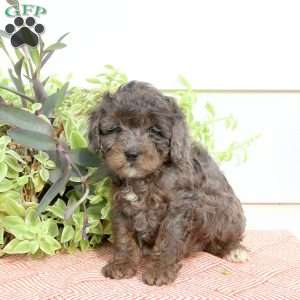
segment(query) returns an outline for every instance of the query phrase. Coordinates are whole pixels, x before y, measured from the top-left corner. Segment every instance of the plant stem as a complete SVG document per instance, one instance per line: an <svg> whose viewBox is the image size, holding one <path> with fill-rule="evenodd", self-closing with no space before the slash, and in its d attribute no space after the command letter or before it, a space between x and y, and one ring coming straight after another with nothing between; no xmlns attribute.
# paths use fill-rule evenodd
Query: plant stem
<svg viewBox="0 0 300 300"><path fill-rule="evenodd" d="M88 185L86 183L85 185L85 192L84 194L79 201L75 203L71 206L65 210L64 217L65 220L68 220L72 215L75 209L81 205L87 198L89 194L90 190Z"/></svg>
<svg viewBox="0 0 300 300"><path fill-rule="evenodd" d="M3 42L3 47L2 48L5 53L10 61L13 67L15 66L15 64L11 56L5 46Z"/></svg>
<svg viewBox="0 0 300 300"><path fill-rule="evenodd" d="M24 94L18 92L18 91L5 87L1 85L0 84L0 89L3 89L15 94L26 99L27 100L33 103L37 102L36 101L36 100Z"/></svg>
<svg viewBox="0 0 300 300"><path fill-rule="evenodd" d="M29 78L29 82L31 89L32 95L34 95L33 83L32 82L34 72L33 69L32 63L30 59L30 55L29 55L27 46L22 46L23 53L26 60L26 62L28 62L29 67L30 71L30 75L28 69L26 69L27 77Z"/></svg>

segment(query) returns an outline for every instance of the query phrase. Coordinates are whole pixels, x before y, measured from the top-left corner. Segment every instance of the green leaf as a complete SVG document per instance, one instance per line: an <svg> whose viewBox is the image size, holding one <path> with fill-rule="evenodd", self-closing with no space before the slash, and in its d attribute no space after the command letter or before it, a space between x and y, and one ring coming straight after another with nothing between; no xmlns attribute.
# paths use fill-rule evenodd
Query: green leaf
<svg viewBox="0 0 300 300"><path fill-rule="evenodd" d="M7 174L8 168L5 162L1 162L0 165L0 182L5 178Z"/></svg>
<svg viewBox="0 0 300 300"><path fill-rule="evenodd" d="M45 165L47 169L55 169L56 167L56 165L54 161L50 160L49 159L46 163L46 165Z"/></svg>
<svg viewBox="0 0 300 300"><path fill-rule="evenodd" d="M58 43L55 43L51 45L44 50L44 52L51 52L56 50L65 48L66 46L67 45L61 42L56 42Z"/></svg>
<svg viewBox="0 0 300 300"><path fill-rule="evenodd" d="M32 244L31 242L27 240L22 240L14 239L10 241L3 250L4 253L11 254L20 254L31 253L32 251Z"/></svg>
<svg viewBox="0 0 300 300"><path fill-rule="evenodd" d="M12 228L18 225L24 225L24 220L19 216L8 216L4 217L3 221L3 225L8 228Z"/></svg>
<svg viewBox="0 0 300 300"><path fill-rule="evenodd" d="M99 79L95 78L89 78L85 80L88 82L94 84L101 84L102 83Z"/></svg>
<svg viewBox="0 0 300 300"><path fill-rule="evenodd" d="M41 65L41 69L44 66L51 57L55 51L52 51L48 53L43 59ZM59 43L70 33L67 33L65 34L59 38L57 42Z"/></svg>
<svg viewBox="0 0 300 300"><path fill-rule="evenodd" d="M215 111L213 105L209 102L208 101L205 105L206 110L213 116L215 116Z"/></svg>
<svg viewBox="0 0 300 300"><path fill-rule="evenodd" d="M74 213L72 216L72 218L76 226L76 227L81 228L82 228L83 224L83 220L84 216L83 217L83 212L76 212L78 213Z"/></svg>
<svg viewBox="0 0 300 300"><path fill-rule="evenodd" d="M2 223L6 231L14 235L16 238L21 240L26 239L33 239L35 238L35 234L31 231L29 227L25 225L24 221L21 217L17 216L7 216L3 218Z"/></svg>
<svg viewBox="0 0 300 300"><path fill-rule="evenodd" d="M37 211L39 216L42 212L43 212L54 198L56 196L64 190L68 181L70 177L71 167L68 162L65 162L65 164L63 168L63 172L61 177L51 186L43 197L39 205Z"/></svg>
<svg viewBox="0 0 300 300"><path fill-rule="evenodd" d="M38 150L55 151L57 147L56 141L52 138L46 135L36 132L15 128L16 129L12 129L8 130L8 135L18 143L28 147L33 148Z"/></svg>
<svg viewBox="0 0 300 300"><path fill-rule="evenodd" d="M11 199L6 199L6 213L10 216L17 216L24 217L25 215L25 209L23 205Z"/></svg>
<svg viewBox="0 0 300 300"><path fill-rule="evenodd" d="M25 223L26 225L31 226L37 226L41 224L41 221L39 217L37 216L36 211L34 208L29 208L26 210Z"/></svg>
<svg viewBox="0 0 300 300"><path fill-rule="evenodd" d="M30 244L31 254L35 254L39 249L40 248L39 246L39 242L35 240L33 241L29 241Z"/></svg>
<svg viewBox="0 0 300 300"><path fill-rule="evenodd" d="M5 37L3 38L8 38L9 36L9 34L8 34L4 31L0 29L0 36Z"/></svg>
<svg viewBox="0 0 300 300"><path fill-rule="evenodd" d="M4 146L4 149L11 141L11 139L6 135L2 136L0 138L0 145L3 146Z"/></svg>
<svg viewBox="0 0 300 300"><path fill-rule="evenodd" d="M67 140L70 140L72 131L75 126L75 125L71 117L69 115L68 117L64 124L64 132Z"/></svg>
<svg viewBox="0 0 300 300"><path fill-rule="evenodd" d="M181 74L178 79L179 79L180 83L188 90L192 90L192 87L188 80L183 76Z"/></svg>
<svg viewBox="0 0 300 300"><path fill-rule="evenodd" d="M50 76L49 76L44 80L42 82L43 86L45 87L47 83L50 78Z"/></svg>
<svg viewBox="0 0 300 300"><path fill-rule="evenodd" d="M32 177L33 185L34 183L35 192L38 193L43 190L44 186L45 186L45 183L42 179L39 174L34 174Z"/></svg>
<svg viewBox="0 0 300 300"><path fill-rule="evenodd" d="M5 148L0 146L0 162L1 164L4 160L6 156L5 153L6 155L5 151L6 153L5 149L6 150Z"/></svg>
<svg viewBox="0 0 300 300"><path fill-rule="evenodd" d="M56 168L50 171L49 172L50 175L49 180L53 183L57 181L62 175L62 170L60 168Z"/></svg>
<svg viewBox="0 0 300 300"><path fill-rule="evenodd" d="M112 227L111 222L108 222L104 227L103 234L110 235L112 234Z"/></svg>
<svg viewBox="0 0 300 300"><path fill-rule="evenodd" d="M46 135L51 136L53 132L51 126L51 125L35 115L31 113L15 107L0 104L0 119L2 123L7 124L11 126L15 126L25 130L27 130Z"/></svg>
<svg viewBox="0 0 300 300"><path fill-rule="evenodd" d="M79 131L72 131L70 139L70 145L72 149L83 148L87 147L87 142L83 136L81 135Z"/></svg>
<svg viewBox="0 0 300 300"><path fill-rule="evenodd" d="M7 148L6 153L14 158L23 164L27 164L26 163L21 157L18 153L10 149L8 149Z"/></svg>
<svg viewBox="0 0 300 300"><path fill-rule="evenodd" d="M16 187L16 183L15 183L11 180L6 179L5 177L0 183L0 193L3 193L13 189Z"/></svg>
<svg viewBox="0 0 300 300"><path fill-rule="evenodd" d="M40 103L34 103L34 105L33 103L30 109L30 110L32 113L36 113L38 111L42 108L42 104Z"/></svg>
<svg viewBox="0 0 300 300"><path fill-rule="evenodd" d="M69 82L68 82L64 84L61 89L57 90L54 94L50 95L43 105L43 111L46 116L48 116L52 114L56 107L60 105L64 99L66 95L69 86Z"/></svg>
<svg viewBox="0 0 300 300"><path fill-rule="evenodd" d="M45 237L39 241L39 245L42 251L47 254L50 255L54 255L56 250L60 249L61 247L61 246L58 241L54 239L54 238L50 236L47 236Z"/></svg>
<svg viewBox="0 0 300 300"><path fill-rule="evenodd" d="M81 251L84 251L88 249L89 247L89 241L87 240L81 240L80 243L80 247Z"/></svg>
<svg viewBox="0 0 300 300"><path fill-rule="evenodd" d="M93 234L102 235L104 234L103 229L102 223L98 221L98 224L94 227L89 227L88 229L88 233Z"/></svg>
<svg viewBox="0 0 300 300"><path fill-rule="evenodd" d="M95 204L97 204L105 200L102 195L96 194L97 195L93 195L89 197L90 201L90 203L94 205Z"/></svg>
<svg viewBox="0 0 300 300"><path fill-rule="evenodd" d="M64 38L70 34L69 32L64 34L58 39L58 42L61 42Z"/></svg>
<svg viewBox="0 0 300 300"><path fill-rule="evenodd" d="M55 217L59 217L60 219L64 219L64 212L66 208L66 205L64 201L60 199L58 199L53 206L49 206L47 209L47 211L51 212Z"/></svg>
<svg viewBox="0 0 300 300"><path fill-rule="evenodd" d="M22 187L27 184L29 180L29 176L27 175L23 175L25 176L21 176L16 179L17 184Z"/></svg>
<svg viewBox="0 0 300 300"><path fill-rule="evenodd" d="M74 242L79 242L83 239L82 234L82 232L80 228L77 228L75 232L74 239L73 238Z"/></svg>
<svg viewBox="0 0 300 300"><path fill-rule="evenodd" d="M13 157L9 156L6 156L5 160L4 160L7 165L12 169L17 172L21 172L23 169L23 167L19 165L18 161Z"/></svg>
<svg viewBox="0 0 300 300"><path fill-rule="evenodd" d="M22 240L32 240L36 238L35 233L31 231L29 227L24 227L24 223L23 225L17 225L10 229L6 228L6 231L10 233L16 237L17 239ZM5 228L5 223L4 226Z"/></svg>
<svg viewBox="0 0 300 300"><path fill-rule="evenodd" d="M13 49L15 50L16 55L19 60L23 57L24 57L21 51L19 51L21 50L17 48Z"/></svg>
<svg viewBox="0 0 300 300"><path fill-rule="evenodd" d="M0 227L0 245L3 245L4 243L4 228L2 227Z"/></svg>
<svg viewBox="0 0 300 300"><path fill-rule="evenodd" d="M74 238L75 232L72 226L70 225L65 225L63 230L62 233L61 239L61 243L65 243L69 241Z"/></svg>
<svg viewBox="0 0 300 300"><path fill-rule="evenodd" d="M49 171L47 169L43 168L41 168L39 172L40 176L44 182L47 182L49 179Z"/></svg>
<svg viewBox="0 0 300 300"><path fill-rule="evenodd" d="M102 236L100 235L93 235L89 243L90 243L91 246L94 247L99 244L100 244L101 240L102 240Z"/></svg>
<svg viewBox="0 0 300 300"><path fill-rule="evenodd" d="M59 230L56 222L52 219L46 219L48 220L44 221L42 226L44 231L46 234L52 236L50 237L54 237L58 236L59 232Z"/></svg>
<svg viewBox="0 0 300 300"><path fill-rule="evenodd" d="M1 29L0 31L0 49L3 49L5 47L4 44L3 40L1 36Z"/></svg>
<svg viewBox="0 0 300 300"><path fill-rule="evenodd" d="M79 148L77 149L73 149L71 152L71 157L72 159L75 163L85 167L99 167L101 162L101 161L97 155L92 152L87 148Z"/></svg>
<svg viewBox="0 0 300 300"><path fill-rule="evenodd" d="M40 63L40 55L38 50L37 47L29 47L29 50L30 56L35 66L38 66Z"/></svg>
<svg viewBox="0 0 300 300"><path fill-rule="evenodd" d="M96 189L96 193L99 194L100 194L107 197L109 195L106 193L110 192L107 190L110 188L111 184L111 179L110 177L106 177L103 179L97 184Z"/></svg>
<svg viewBox="0 0 300 300"><path fill-rule="evenodd" d="M0 193L0 202L6 202L7 200L14 201L20 201L20 192L17 192L13 190L9 191L8 191L4 193Z"/></svg>
<svg viewBox="0 0 300 300"><path fill-rule="evenodd" d="M65 208L74 207L78 202L77 197L73 194L75 194L74 190L73 192L69 192L67 193L69 200L68 198L67 207ZM80 207L77 207L74 212L74 214L76 214L80 213ZM64 219L65 217L65 211L64 213Z"/></svg>
<svg viewBox="0 0 300 300"><path fill-rule="evenodd" d="M107 166L105 165L104 161L101 160L101 162L98 168L91 174L87 180L87 183L90 184L94 184L98 183L106 177L111 176L111 172Z"/></svg>
<svg viewBox="0 0 300 300"><path fill-rule="evenodd" d="M60 94L60 90L57 90L55 93L51 94L45 102L43 106L43 112L46 116L50 116L52 113L58 101Z"/></svg>
<svg viewBox="0 0 300 300"><path fill-rule="evenodd" d="M24 93L24 86L22 81L21 78L16 78L13 74L11 69L7 70L9 71L9 74L18 92L19 91L20 93Z"/></svg>
<svg viewBox="0 0 300 300"><path fill-rule="evenodd" d="M17 179L19 176L19 172L18 172L13 169L9 167L8 168L7 176L5 176L9 179ZM16 184L17 187L17 182L15 182Z"/></svg>
<svg viewBox="0 0 300 300"><path fill-rule="evenodd" d="M21 77L21 73L24 60L24 57L23 57L15 64L14 68L15 72L19 78Z"/></svg>
<svg viewBox="0 0 300 300"><path fill-rule="evenodd" d="M40 151L39 152L39 153L35 155L34 156L35 159L39 161L42 165L45 165L48 160L49 160L49 156L46 152Z"/></svg>
<svg viewBox="0 0 300 300"><path fill-rule="evenodd" d="M110 211L111 207L109 202L107 202L106 206L104 206L101 210L101 215L102 215L101 219L109 219L110 217Z"/></svg>

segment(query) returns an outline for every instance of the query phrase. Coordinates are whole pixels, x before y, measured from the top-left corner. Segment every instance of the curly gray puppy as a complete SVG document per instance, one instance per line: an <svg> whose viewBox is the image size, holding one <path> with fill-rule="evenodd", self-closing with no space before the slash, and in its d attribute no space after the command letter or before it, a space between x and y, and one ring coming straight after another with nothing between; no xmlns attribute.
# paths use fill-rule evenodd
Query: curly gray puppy
<svg viewBox="0 0 300 300"><path fill-rule="evenodd" d="M119 279L134 276L141 258L146 257L146 265L143 275L143 281L150 285L161 285L173 282L181 266L180 259L195 251L204 251L234 261L243 261L247 259L247 251L241 244L245 227L245 219L241 205L223 174L208 153L200 144L191 141L184 116L173 98L165 96L152 86L142 82L133 81L121 87L113 94L106 93L99 104L90 115L89 126L89 142L94 151L102 154L108 167L115 176L113 191L112 212L112 222L114 245L113 259L103 269L103 274L107 277Z"/></svg>

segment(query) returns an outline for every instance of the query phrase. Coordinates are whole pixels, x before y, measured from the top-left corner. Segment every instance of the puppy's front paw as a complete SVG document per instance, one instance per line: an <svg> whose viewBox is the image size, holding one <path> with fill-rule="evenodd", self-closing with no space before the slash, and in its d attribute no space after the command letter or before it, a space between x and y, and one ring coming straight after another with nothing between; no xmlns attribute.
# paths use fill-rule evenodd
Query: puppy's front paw
<svg viewBox="0 0 300 300"><path fill-rule="evenodd" d="M112 261L105 266L103 267L102 272L105 277L108 277L114 279L130 278L134 276L136 273L136 266L129 262L125 261Z"/></svg>
<svg viewBox="0 0 300 300"><path fill-rule="evenodd" d="M156 286L166 285L171 283L176 279L177 275L178 272L181 267L181 264L177 264L169 266L165 266L158 264L151 264L150 266L146 267L146 268L142 276L143 281L147 284L150 285L158 285Z"/></svg>

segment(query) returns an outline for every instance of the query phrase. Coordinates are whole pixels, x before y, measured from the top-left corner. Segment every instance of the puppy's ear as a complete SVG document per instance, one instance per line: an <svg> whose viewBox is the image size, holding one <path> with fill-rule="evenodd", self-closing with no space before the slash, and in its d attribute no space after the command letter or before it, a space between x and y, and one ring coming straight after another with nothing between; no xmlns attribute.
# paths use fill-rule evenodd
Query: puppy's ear
<svg viewBox="0 0 300 300"><path fill-rule="evenodd" d="M171 97L166 97L166 100L171 104L174 115L173 120L172 135L170 145L170 156L173 163L178 164L189 164L191 147L190 143L190 139L184 115L177 104L175 99Z"/></svg>
<svg viewBox="0 0 300 300"><path fill-rule="evenodd" d="M88 136L89 144L92 150L97 153L100 152L101 152L102 146L101 147L100 133L100 129L99 131L101 116L101 111L96 109L90 115L89 119L89 123Z"/></svg>
<svg viewBox="0 0 300 300"><path fill-rule="evenodd" d="M102 106L102 102L107 100L111 96L107 93L103 95L103 96L100 104L90 113L89 120L88 138L91 149L97 153L101 153L102 151L101 139L100 130L100 126L103 115L104 114Z"/></svg>

